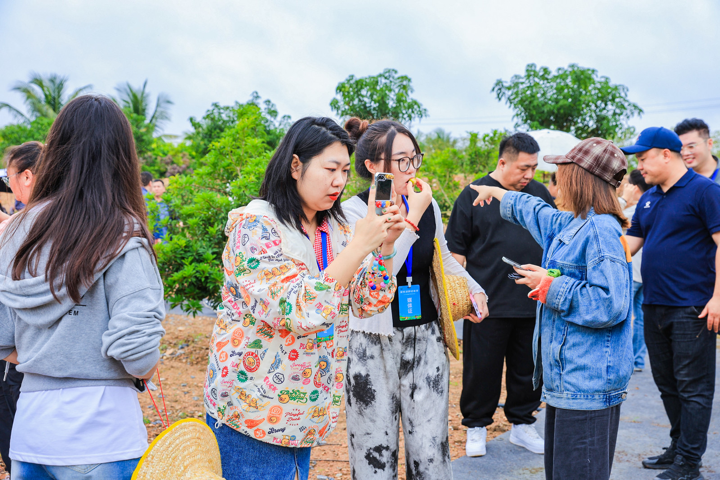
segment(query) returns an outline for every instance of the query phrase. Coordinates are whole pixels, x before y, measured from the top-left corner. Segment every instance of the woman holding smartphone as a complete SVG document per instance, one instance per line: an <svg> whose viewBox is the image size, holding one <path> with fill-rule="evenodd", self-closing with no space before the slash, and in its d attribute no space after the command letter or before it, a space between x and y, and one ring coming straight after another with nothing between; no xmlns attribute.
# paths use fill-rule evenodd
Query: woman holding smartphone
<svg viewBox="0 0 720 480"><path fill-rule="evenodd" d="M390 309L378 314L361 318L351 314L346 406L349 450L353 478L397 479L399 444L399 422L403 422L408 478L452 479L448 438L449 363L438 321L437 301L431 288L430 268L434 252L434 238L439 240L446 273L466 277L470 291L481 310L482 318L472 315L472 321L479 322L488 315L487 300L483 290L454 259L446 246L440 209L433 199L430 185L415 177L423 158L416 140L409 130L397 122L385 120L370 124L353 117L344 125L356 143L355 170L361 177L371 179L378 171L392 174L397 203L404 222L404 230L395 243L396 249L392 273L396 277L398 289ZM363 217L368 208L374 208L371 192L366 191L342 203L343 210L352 226ZM411 182L416 182L421 190L416 193ZM412 315L406 306L412 304Z"/></svg>
<svg viewBox="0 0 720 480"><path fill-rule="evenodd" d="M349 311L361 319L387 309L395 293L395 282L383 270L393 270L394 243L404 226L397 207L390 207L382 216L366 206L364 217L358 221L353 236L340 207L340 199L348 177L354 147L346 132L330 118L307 117L297 121L288 131L267 166L259 197L242 209L230 211L226 231L228 241L223 256L225 280L221 293L223 302L213 332L205 390L207 421L216 435L221 452L223 476L228 480L307 480L312 446L323 440L336 426L342 401L347 357Z"/></svg>
<svg viewBox="0 0 720 480"><path fill-rule="evenodd" d="M625 400L634 360L632 345L632 269L630 253L621 229L628 226L615 192L627 169L626 156L609 141L593 137L583 141L565 156L545 156L545 162L558 164L557 178L564 205L569 211L559 212L538 197L489 186L472 186L478 193L475 205L499 199L502 217L527 229L544 249L542 266L526 265L515 269L520 278L517 282L531 288L530 297L539 301L533 348L536 360L533 381L536 389L542 381L542 400L547 403L545 434L545 473L548 480L582 479L591 480L607 480L610 476L618 430L621 403Z"/></svg>

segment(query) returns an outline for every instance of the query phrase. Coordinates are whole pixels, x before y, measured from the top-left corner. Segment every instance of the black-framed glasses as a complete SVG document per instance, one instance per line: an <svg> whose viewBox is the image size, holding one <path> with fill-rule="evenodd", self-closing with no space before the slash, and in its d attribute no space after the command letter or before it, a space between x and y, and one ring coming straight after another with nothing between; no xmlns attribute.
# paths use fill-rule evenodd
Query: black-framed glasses
<svg viewBox="0 0 720 480"><path fill-rule="evenodd" d="M409 170L411 163L415 170L419 169L422 164L424 154L419 153L412 157L404 157L397 159L392 160L398 162L398 167L401 172L405 172Z"/></svg>
<svg viewBox="0 0 720 480"><path fill-rule="evenodd" d="M0 177L5 184L5 185L9 187L10 185L10 178L19 174L23 172L17 172L17 173L12 175Z"/></svg>

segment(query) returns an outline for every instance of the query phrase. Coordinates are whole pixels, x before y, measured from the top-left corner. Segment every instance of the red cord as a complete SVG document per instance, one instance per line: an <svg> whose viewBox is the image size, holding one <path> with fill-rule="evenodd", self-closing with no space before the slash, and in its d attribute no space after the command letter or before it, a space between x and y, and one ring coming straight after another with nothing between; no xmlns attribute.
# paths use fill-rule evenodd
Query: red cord
<svg viewBox="0 0 720 480"><path fill-rule="evenodd" d="M165 430L169 427L169 419L165 402L165 399L160 378L159 368L156 369L162 400L163 398L163 403L167 424L165 423L153 396L145 380L143 380L144 385L145 383L146 390L149 394L158 415Z"/></svg>

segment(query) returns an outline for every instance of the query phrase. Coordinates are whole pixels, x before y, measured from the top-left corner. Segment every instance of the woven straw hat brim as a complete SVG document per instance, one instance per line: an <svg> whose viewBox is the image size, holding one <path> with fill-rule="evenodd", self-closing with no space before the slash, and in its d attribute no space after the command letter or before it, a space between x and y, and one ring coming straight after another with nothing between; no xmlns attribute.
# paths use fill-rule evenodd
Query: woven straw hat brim
<svg viewBox="0 0 720 480"><path fill-rule="evenodd" d="M208 425L198 419L185 419L174 423L154 440L142 457L133 475L131 480L223 480L219 448L214 434Z"/></svg>
<svg viewBox="0 0 720 480"><path fill-rule="evenodd" d="M438 239L434 238L435 251L433 257L431 272L436 293L440 303L439 322L445 344L452 355L458 360L460 355L454 321L467 315L473 311L472 303L469 298L469 291L466 278L458 276L445 276L444 267Z"/></svg>

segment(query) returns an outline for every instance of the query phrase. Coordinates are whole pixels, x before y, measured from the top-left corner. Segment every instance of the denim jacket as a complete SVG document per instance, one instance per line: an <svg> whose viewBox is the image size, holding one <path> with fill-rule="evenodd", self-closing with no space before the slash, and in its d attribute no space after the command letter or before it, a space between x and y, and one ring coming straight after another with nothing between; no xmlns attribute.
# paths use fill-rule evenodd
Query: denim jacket
<svg viewBox="0 0 720 480"><path fill-rule="evenodd" d="M544 249L542 267L548 269L559 269L562 275L553 280L548 292L545 304L538 302L533 348L535 367L533 378L534 389L543 381L543 400L553 407L576 410L598 410L614 406L625 400L633 366L631 309L632 269L620 239L622 232L619 222L610 214L597 215L592 208L585 219L553 208L537 197L517 192L509 192L504 195L500 208L502 217L527 229Z"/></svg>

